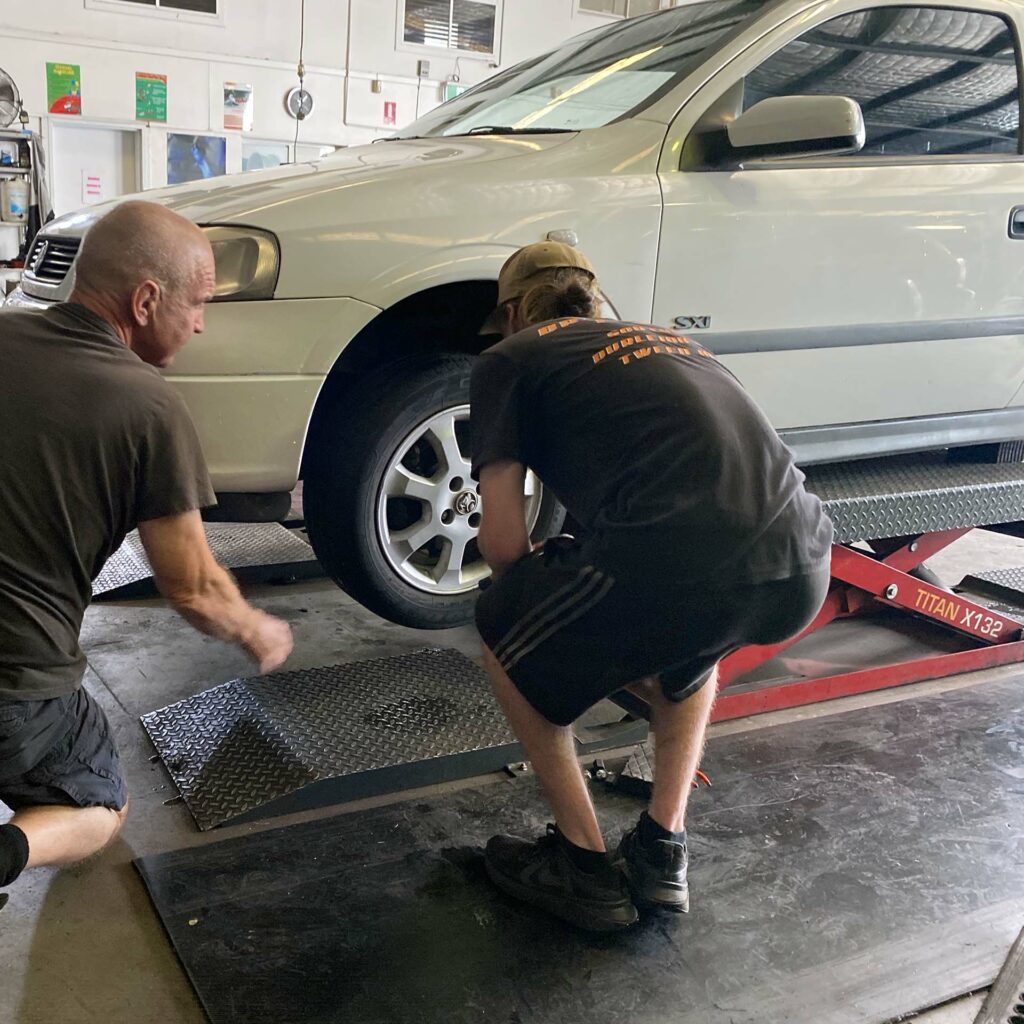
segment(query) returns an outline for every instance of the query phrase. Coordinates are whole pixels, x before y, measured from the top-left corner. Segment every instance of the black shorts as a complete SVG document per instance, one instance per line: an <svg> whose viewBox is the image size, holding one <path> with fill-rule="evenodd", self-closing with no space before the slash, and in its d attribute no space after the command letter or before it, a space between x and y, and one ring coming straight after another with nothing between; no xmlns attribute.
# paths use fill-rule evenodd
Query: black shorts
<svg viewBox="0 0 1024 1024"><path fill-rule="evenodd" d="M566 538L555 538L538 551L520 560L480 595L475 618L482 638L523 696L547 721L566 726L600 700L638 680L658 675L665 696L676 702L687 699L707 682L721 658L744 645L780 643L809 626L825 600L829 584L829 562L811 572L776 581L732 586L685 584L655 591L637 581L618 580L590 563L581 544Z"/></svg>
<svg viewBox="0 0 1024 1024"><path fill-rule="evenodd" d="M48 805L80 807L105 807L120 811L127 803L127 792L121 772L119 756L106 715L83 687L68 696L40 701L0 701L0 801L15 811L26 807Z"/></svg>

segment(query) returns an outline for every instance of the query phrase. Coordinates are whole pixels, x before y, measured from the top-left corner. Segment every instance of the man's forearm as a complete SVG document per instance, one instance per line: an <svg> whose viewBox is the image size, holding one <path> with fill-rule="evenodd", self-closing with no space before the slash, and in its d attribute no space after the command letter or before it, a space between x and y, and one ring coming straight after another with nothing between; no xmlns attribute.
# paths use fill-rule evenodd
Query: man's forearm
<svg viewBox="0 0 1024 1024"><path fill-rule="evenodd" d="M215 560L210 551L198 512L191 512L139 522L139 533L160 592L191 625L203 633L240 646L260 665L261 671L269 671L281 665L292 650L293 643L290 629L286 623L252 607L245 601L233 579Z"/></svg>
<svg viewBox="0 0 1024 1024"><path fill-rule="evenodd" d="M187 590L169 590L163 594L177 611L195 628L205 634L221 640L246 646L255 629L255 619L259 613L246 602L229 573L218 565L213 564L205 572L201 581Z"/></svg>

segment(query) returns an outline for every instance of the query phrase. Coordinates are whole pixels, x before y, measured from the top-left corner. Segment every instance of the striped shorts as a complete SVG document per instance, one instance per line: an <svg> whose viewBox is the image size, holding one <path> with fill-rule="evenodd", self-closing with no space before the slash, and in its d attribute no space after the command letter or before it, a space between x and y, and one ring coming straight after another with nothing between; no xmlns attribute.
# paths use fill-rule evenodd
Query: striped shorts
<svg viewBox="0 0 1024 1024"><path fill-rule="evenodd" d="M749 643L778 643L803 630L819 611L829 585L828 561L814 571L776 581L728 586L681 584L668 590L654 589L637 579L621 580L591 563L579 542L560 536L518 562L482 593L476 607L476 623L484 641L523 696L547 721L566 726L597 702L637 680L658 676L666 698L681 702L701 688L724 656Z"/></svg>

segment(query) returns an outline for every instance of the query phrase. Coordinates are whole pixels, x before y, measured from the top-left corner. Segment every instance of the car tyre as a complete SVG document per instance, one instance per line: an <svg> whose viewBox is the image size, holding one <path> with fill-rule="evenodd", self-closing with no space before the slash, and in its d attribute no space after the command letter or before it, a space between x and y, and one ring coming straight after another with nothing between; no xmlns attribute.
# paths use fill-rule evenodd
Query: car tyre
<svg viewBox="0 0 1024 1024"><path fill-rule="evenodd" d="M468 421L472 356L444 355L409 359L377 369L317 414L311 434L312 452L305 471L303 499L307 530L316 554L327 574L344 590L373 612L398 624L423 629L442 629L471 621L480 581L489 575L474 542L479 519L478 485L470 476ZM531 474L527 503L534 541L556 534L564 520L564 510Z"/></svg>

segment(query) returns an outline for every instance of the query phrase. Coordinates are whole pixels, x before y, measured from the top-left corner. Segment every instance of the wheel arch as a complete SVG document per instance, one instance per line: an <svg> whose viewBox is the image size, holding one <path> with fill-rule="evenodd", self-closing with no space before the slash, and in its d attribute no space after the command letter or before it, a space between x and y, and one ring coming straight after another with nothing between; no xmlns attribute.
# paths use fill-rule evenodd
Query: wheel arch
<svg viewBox="0 0 1024 1024"><path fill-rule="evenodd" d="M497 302L497 281L473 279L433 286L416 292L384 310L366 325L341 352L329 372L312 411L299 470L301 477L318 450L320 421L326 410L346 400L346 396L368 372L413 356L432 354L478 354L497 340L494 336L482 336L477 332Z"/></svg>

